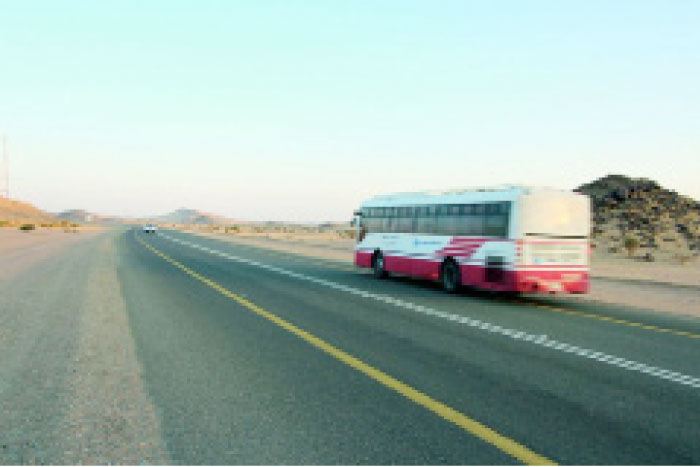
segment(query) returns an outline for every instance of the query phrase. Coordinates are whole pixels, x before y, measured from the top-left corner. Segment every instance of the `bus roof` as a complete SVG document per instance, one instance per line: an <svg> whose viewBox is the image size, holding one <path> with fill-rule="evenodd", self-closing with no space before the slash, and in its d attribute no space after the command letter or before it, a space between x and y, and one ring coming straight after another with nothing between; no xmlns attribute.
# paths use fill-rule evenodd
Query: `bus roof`
<svg viewBox="0 0 700 467"><path fill-rule="evenodd" d="M518 185L509 185L507 186L459 188L455 189L398 193L382 195L378 195L362 203L360 207L375 207L428 204L453 204L487 202L512 201L522 195L543 192L555 192L559 194L566 194L584 196L572 191L546 187L537 187Z"/></svg>

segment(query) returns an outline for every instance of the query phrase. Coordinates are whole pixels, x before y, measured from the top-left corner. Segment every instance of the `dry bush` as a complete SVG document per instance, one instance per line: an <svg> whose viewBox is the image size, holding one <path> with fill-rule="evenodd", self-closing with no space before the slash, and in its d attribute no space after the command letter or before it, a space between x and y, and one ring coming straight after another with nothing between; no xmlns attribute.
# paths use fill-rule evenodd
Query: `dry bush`
<svg viewBox="0 0 700 467"><path fill-rule="evenodd" d="M355 238L356 233L354 229L352 230L341 230L336 232L341 239L351 239Z"/></svg>
<svg viewBox="0 0 700 467"><path fill-rule="evenodd" d="M627 251L628 252L628 256L632 256L634 252L638 247L639 245L639 240L636 238L632 237L628 237L624 239L624 247Z"/></svg>
<svg viewBox="0 0 700 467"><path fill-rule="evenodd" d="M693 255L689 254L675 254L674 257L679 264L684 265L688 263L693 257Z"/></svg>

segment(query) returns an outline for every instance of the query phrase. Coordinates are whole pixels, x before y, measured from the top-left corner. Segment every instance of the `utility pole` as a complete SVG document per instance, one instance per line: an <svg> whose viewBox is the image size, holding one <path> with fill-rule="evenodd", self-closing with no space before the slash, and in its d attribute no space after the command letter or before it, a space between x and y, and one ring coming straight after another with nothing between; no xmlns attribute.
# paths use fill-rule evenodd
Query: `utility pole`
<svg viewBox="0 0 700 467"><path fill-rule="evenodd" d="M0 187L0 197L9 198L10 194L9 185L9 158L7 140L7 135L3 133L3 139L2 143L3 149L3 154L2 177Z"/></svg>

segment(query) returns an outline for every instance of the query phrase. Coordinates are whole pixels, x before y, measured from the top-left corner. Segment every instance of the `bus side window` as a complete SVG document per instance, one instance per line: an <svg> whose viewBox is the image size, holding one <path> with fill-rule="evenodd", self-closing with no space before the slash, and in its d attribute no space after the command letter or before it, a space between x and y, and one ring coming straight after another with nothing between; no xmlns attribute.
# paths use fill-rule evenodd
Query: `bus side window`
<svg viewBox="0 0 700 467"><path fill-rule="evenodd" d="M499 214L500 215L489 215L486 217L485 230L485 235L490 236L501 237L505 237L507 232L507 217Z"/></svg>
<svg viewBox="0 0 700 467"><path fill-rule="evenodd" d="M460 222L462 218L461 214L462 210L462 205L454 205L450 206L448 210L449 214L448 218L449 232L450 235L463 235L460 230Z"/></svg>
<svg viewBox="0 0 700 467"><path fill-rule="evenodd" d="M376 218L372 218L371 217L363 219L362 225L365 233L375 232L376 230Z"/></svg>
<svg viewBox="0 0 700 467"><path fill-rule="evenodd" d="M369 225L369 232L382 232L382 220L381 216L382 208L372 208L372 220Z"/></svg>
<svg viewBox="0 0 700 467"><path fill-rule="evenodd" d="M468 224L468 214L470 211L470 205L463 205L459 207L459 216L456 222L455 228L458 235L469 235Z"/></svg>
<svg viewBox="0 0 700 467"><path fill-rule="evenodd" d="M458 230L460 235L475 236L482 236L484 233L484 224L483 205L464 205L461 210L462 214L460 217Z"/></svg>
<svg viewBox="0 0 700 467"><path fill-rule="evenodd" d="M407 212L407 208L403 207L396 208L396 215L394 225L394 232L399 233L403 233L407 232L408 221Z"/></svg>
<svg viewBox="0 0 700 467"><path fill-rule="evenodd" d="M503 203L494 203L490 208L486 217L485 234L490 236L494 236L504 238L508 235L508 231L510 214L510 203L505 202Z"/></svg>
<svg viewBox="0 0 700 467"><path fill-rule="evenodd" d="M384 227L383 232L390 233L394 232L394 212L395 208L385 208L386 218L385 216Z"/></svg>
<svg viewBox="0 0 700 467"><path fill-rule="evenodd" d="M452 206L448 205L440 205L437 207L436 226L436 233L440 235L454 235L456 228L456 217L452 213Z"/></svg>
<svg viewBox="0 0 700 467"><path fill-rule="evenodd" d="M421 234L430 234L434 233L434 214L429 210L433 207L424 206L416 208L415 227L414 232Z"/></svg>
<svg viewBox="0 0 700 467"><path fill-rule="evenodd" d="M385 226L386 222L386 218L384 217L378 217L376 221L376 232L385 232L386 230Z"/></svg>

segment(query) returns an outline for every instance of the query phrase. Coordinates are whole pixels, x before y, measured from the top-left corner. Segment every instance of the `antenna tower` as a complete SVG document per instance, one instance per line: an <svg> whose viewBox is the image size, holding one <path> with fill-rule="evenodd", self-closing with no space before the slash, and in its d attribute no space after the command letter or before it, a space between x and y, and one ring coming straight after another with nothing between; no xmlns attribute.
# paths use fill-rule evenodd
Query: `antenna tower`
<svg viewBox="0 0 700 467"><path fill-rule="evenodd" d="M2 171L0 181L0 197L9 198L10 193L9 188L9 156L8 152L7 137L4 133L2 137L3 156L2 167Z"/></svg>

